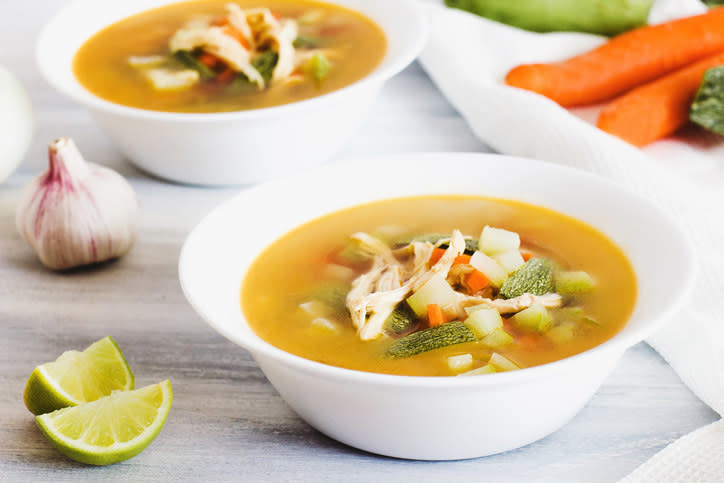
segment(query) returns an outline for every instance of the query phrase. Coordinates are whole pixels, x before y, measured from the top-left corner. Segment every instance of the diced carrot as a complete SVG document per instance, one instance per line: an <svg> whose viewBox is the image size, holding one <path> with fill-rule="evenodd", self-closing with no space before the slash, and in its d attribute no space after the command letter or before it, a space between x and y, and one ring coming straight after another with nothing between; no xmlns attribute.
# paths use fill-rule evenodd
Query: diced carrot
<svg viewBox="0 0 724 483"><path fill-rule="evenodd" d="M527 261L533 258L533 254L528 252L521 252L521 255L524 261Z"/></svg>
<svg viewBox="0 0 724 483"><path fill-rule="evenodd" d="M712 67L724 64L724 51L717 55L704 59L652 82L641 86L615 99L601 111L597 123L597 127L634 145L641 147L673 133L688 122L690 106L696 94L705 71Z"/></svg>
<svg viewBox="0 0 724 483"><path fill-rule="evenodd" d="M520 335L516 337L516 341L522 348L526 350L531 351L535 350L536 348L540 346L540 340L539 336L532 334L525 333Z"/></svg>
<svg viewBox="0 0 724 483"><path fill-rule="evenodd" d="M242 32L231 25L224 26L224 33L232 37L238 41L247 51L251 47L248 41Z"/></svg>
<svg viewBox="0 0 724 483"><path fill-rule="evenodd" d="M453 265L462 264L469 264L470 262L471 256L466 254L461 254L454 259Z"/></svg>
<svg viewBox="0 0 724 483"><path fill-rule="evenodd" d="M489 280L483 273L475 269L465 277L465 284L472 292L476 292L485 288L489 285Z"/></svg>
<svg viewBox="0 0 724 483"><path fill-rule="evenodd" d="M220 17L212 22L212 25L217 26L223 26L229 24L229 21L227 17Z"/></svg>
<svg viewBox="0 0 724 483"><path fill-rule="evenodd" d="M437 304L428 304L427 307L428 322L430 327L435 327L443 324L446 322L445 317L439 305Z"/></svg>
<svg viewBox="0 0 724 483"><path fill-rule="evenodd" d="M520 65L514 68L506 75L505 82L509 85L537 92L566 107L589 104L608 100L628 90L651 81L694 62L724 50L724 7L715 7L700 15L687 17L655 25L644 26L619 35L597 48L562 62Z"/></svg>
<svg viewBox="0 0 724 483"><path fill-rule="evenodd" d="M441 248L435 248L430 258L430 264L432 265L438 262L440 259L444 254L446 250Z"/></svg>
<svg viewBox="0 0 724 483"><path fill-rule="evenodd" d="M219 65L220 62L222 62L218 57L210 53L206 52L201 52L198 57L198 61L208 67L212 69Z"/></svg>
<svg viewBox="0 0 724 483"><path fill-rule="evenodd" d="M237 74L234 70L230 68L226 68L225 70L220 73L216 76L215 81L222 84L227 84L233 81Z"/></svg>

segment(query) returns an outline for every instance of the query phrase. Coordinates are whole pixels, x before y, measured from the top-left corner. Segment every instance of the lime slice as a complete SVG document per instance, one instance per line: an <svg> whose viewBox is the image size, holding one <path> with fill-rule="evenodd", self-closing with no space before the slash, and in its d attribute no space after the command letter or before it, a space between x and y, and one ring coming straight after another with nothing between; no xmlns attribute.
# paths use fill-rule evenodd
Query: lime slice
<svg viewBox="0 0 724 483"><path fill-rule="evenodd" d="M95 465L107 465L126 460L138 454L149 445L162 429L170 409L172 401L172 388L169 379L157 384L148 386L132 391L116 391L95 401L37 416L36 422L43 433L60 452L72 459L83 463Z"/></svg>
<svg viewBox="0 0 724 483"><path fill-rule="evenodd" d="M109 336L94 343L82 352L76 351L65 352L54 362L47 363L36 367L29 377L25 387L24 400L27 407L32 413L38 415L69 406L74 406L95 400L108 395L115 390L129 390L134 388L134 376L115 341Z"/></svg>

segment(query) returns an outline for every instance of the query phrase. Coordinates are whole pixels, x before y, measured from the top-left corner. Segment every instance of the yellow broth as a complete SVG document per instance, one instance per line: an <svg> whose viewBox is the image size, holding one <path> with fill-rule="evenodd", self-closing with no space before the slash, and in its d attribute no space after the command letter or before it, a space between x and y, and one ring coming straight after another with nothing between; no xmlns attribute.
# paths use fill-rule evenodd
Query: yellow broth
<svg viewBox="0 0 724 483"><path fill-rule="evenodd" d="M84 43L75 55L73 66L74 73L81 85L97 96L116 104L157 111L205 113L245 110L281 105L314 97L342 88L361 79L374 70L386 53L386 38L381 29L368 18L354 11L335 5L308 0L236 0L242 8L267 7L283 18L297 19L311 10L319 10L326 13L318 23L300 25L299 36L311 34L324 38L324 48L334 51L329 60L333 65L324 81L316 82L310 78L298 83L273 85L263 91L204 82L187 89L172 91L156 91L138 70L129 65L128 59L132 56L169 55L168 42L173 33L193 17L208 14L219 16L224 14L224 6L230 0L203 0L173 4L147 11L122 20L100 31Z"/></svg>
<svg viewBox="0 0 724 483"><path fill-rule="evenodd" d="M307 359L345 368L388 374L436 376L453 375L446 360L449 356L472 353L475 367L484 366L493 351L476 342L449 346L404 359L391 359L383 356L387 348L394 339L387 337L365 342L359 339L347 313L336 314L338 333L327 333L312 328L309 315L298 308L299 304L310 299L309 294L327 279L325 267L346 243L350 234L360 231L375 233L382 227L404 226L407 236L431 233L449 233L456 228L476 238L486 224L520 233L521 248L550 259L565 269L586 271L596 282L596 289L590 294L576 296L568 305L581 306L598 324L584 324L571 341L561 345L552 344L543 334L528 337L529 344L514 343L494 350L524 367L539 365L576 354L600 344L613 336L625 325L633 310L637 289L634 272L624 253L609 239L593 227L570 217L545 208L514 201L479 197L427 196L387 200L354 207L327 215L297 228L273 243L255 260L242 284L241 303L244 314L255 334L274 346Z"/></svg>

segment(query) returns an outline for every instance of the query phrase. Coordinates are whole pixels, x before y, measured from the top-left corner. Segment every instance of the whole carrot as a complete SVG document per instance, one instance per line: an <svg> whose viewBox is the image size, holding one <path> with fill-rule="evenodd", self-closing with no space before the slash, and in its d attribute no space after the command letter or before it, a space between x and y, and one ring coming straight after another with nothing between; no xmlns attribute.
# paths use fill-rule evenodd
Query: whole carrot
<svg viewBox="0 0 724 483"><path fill-rule="evenodd" d="M614 100L601 111L597 123L599 128L637 146L643 146L671 134L687 123L689 116L689 109L706 70L712 67L724 64L724 48L721 53L697 62L667 75L655 81L638 87Z"/></svg>
<svg viewBox="0 0 724 483"><path fill-rule="evenodd" d="M613 38L598 48L562 62L547 64L528 64L515 67L507 75L505 81L509 85L537 92L552 99L565 107L589 104L604 101L641 84L648 82L690 63L724 50L724 6L709 10L706 14L684 18L661 24L638 28Z"/></svg>

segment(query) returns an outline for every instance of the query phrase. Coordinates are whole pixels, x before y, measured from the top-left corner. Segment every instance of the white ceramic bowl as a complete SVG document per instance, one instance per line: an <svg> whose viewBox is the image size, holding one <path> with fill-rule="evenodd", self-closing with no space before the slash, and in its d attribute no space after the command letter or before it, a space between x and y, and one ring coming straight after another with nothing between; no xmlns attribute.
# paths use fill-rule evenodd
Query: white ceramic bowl
<svg viewBox="0 0 724 483"><path fill-rule="evenodd" d="M37 61L42 74L53 87L84 105L109 137L114 141L125 156L143 170L163 178L184 183L214 185L244 184L303 170L327 160L343 145L359 124L384 82L411 63L422 49L426 35L426 21L416 0L326 0L361 12L377 23L387 35L388 47L382 63L370 74L352 85L322 96L277 107L226 113L199 114L169 113L126 107L103 100L84 89L72 74L72 60L79 47L91 36L102 28L130 15L179 0L129 0L110 2L91 0L77 0L67 6L48 23L41 33L37 45Z"/></svg>
<svg viewBox="0 0 724 483"><path fill-rule="evenodd" d="M251 352L266 376L287 402L307 422L330 437L363 450L401 458L439 460L478 457L517 448L550 434L571 419L594 393L626 349L644 339L678 310L693 282L693 249L671 217L646 201L601 178L579 171L533 160L486 154L427 154L370 160L330 166L299 178L276 181L246 191L212 211L191 233L182 250L179 267L181 285L191 305L219 333ZM474 377L408 377L360 372L321 364L286 353L260 339L250 329L240 309L239 290L249 265L267 245L294 227L332 211L375 200L424 194L469 194L520 200L563 212L600 229L625 251L636 272L639 292L634 312L627 326L612 339L588 351L559 361L518 371Z"/></svg>

